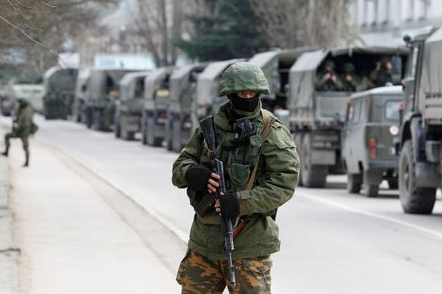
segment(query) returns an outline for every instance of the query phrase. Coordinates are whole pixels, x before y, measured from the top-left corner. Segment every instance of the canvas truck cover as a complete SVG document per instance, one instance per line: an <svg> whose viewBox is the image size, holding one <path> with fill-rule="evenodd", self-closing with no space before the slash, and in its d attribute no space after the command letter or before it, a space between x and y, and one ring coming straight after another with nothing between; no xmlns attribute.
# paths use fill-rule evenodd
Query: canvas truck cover
<svg viewBox="0 0 442 294"><path fill-rule="evenodd" d="M144 71L142 72L133 72L125 74L123 78L121 79L120 84L120 98L122 101L134 98L136 89L136 81L141 78L145 78L150 72L148 71Z"/></svg>
<svg viewBox="0 0 442 294"><path fill-rule="evenodd" d="M128 70L99 70L95 69L91 71L91 75L89 81L90 97L88 98L94 99L98 99L102 96L110 93L106 93L107 87L109 86L107 82L109 78L109 80L113 85L113 87L117 87L119 84L119 82L127 72L131 72Z"/></svg>
<svg viewBox="0 0 442 294"><path fill-rule="evenodd" d="M336 48L329 50L319 50L305 53L300 56L290 69L290 98L288 102L288 109L293 110L296 108L303 108L308 107L312 101L315 90L315 84L317 71L322 62L329 56L333 58L346 55L351 57L355 54L365 54L380 57L384 55L394 56L392 55L406 56L408 52L408 49L404 47L352 47Z"/></svg>
<svg viewBox="0 0 442 294"><path fill-rule="evenodd" d="M222 61L210 63L198 77L196 94L197 92L197 105L204 105L211 104L214 99L215 98L219 97L219 80L221 76L224 71L229 65L244 60L242 59L231 59L233 60Z"/></svg>
<svg viewBox="0 0 442 294"><path fill-rule="evenodd" d="M190 74L194 68L196 68L201 65L197 64L189 64L175 70L172 74L170 78L170 82L171 100L176 101L178 101L181 93L189 86L190 82Z"/></svg>
<svg viewBox="0 0 442 294"><path fill-rule="evenodd" d="M309 107L313 101L313 95L315 90L316 70L328 54L328 50L316 50L318 51L309 52L302 54L290 69L289 78L289 97L287 105L289 110L293 111L296 107L303 108Z"/></svg>
<svg viewBox="0 0 442 294"><path fill-rule="evenodd" d="M78 69L70 68L62 68L58 66L54 66L47 70L44 75L44 80L45 92L61 90L74 92L75 91L78 73Z"/></svg>
<svg viewBox="0 0 442 294"><path fill-rule="evenodd" d="M419 98L419 109L423 115L424 119L431 124L435 123L439 125L442 124L442 28L436 31L429 37L425 43L423 62L422 67L422 72L418 96Z"/></svg>
<svg viewBox="0 0 442 294"><path fill-rule="evenodd" d="M171 72L171 68L165 67L163 67L156 70L147 76L145 80L145 95L144 95L146 100L153 100L154 98L155 93L157 89L157 83L163 79Z"/></svg>

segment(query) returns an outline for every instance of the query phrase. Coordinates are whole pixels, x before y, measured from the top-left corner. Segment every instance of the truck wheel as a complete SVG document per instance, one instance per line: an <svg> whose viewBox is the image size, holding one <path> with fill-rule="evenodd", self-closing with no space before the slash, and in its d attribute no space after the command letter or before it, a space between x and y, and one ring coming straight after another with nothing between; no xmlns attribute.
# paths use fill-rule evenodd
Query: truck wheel
<svg viewBox="0 0 442 294"><path fill-rule="evenodd" d="M155 147L161 147L163 142L163 139L161 138L156 137L153 139L153 143L152 146Z"/></svg>
<svg viewBox="0 0 442 294"><path fill-rule="evenodd" d="M120 138L121 136L121 125L119 121L120 120L116 121L114 128L114 134L116 138Z"/></svg>
<svg viewBox="0 0 442 294"><path fill-rule="evenodd" d="M404 144L400 153L399 162L399 186L400 198L403 210L407 213L422 214L429 214L432 212L436 198L436 188L424 188L418 187L416 182L415 167L413 156L413 148L411 140L407 140Z"/></svg>
<svg viewBox="0 0 442 294"><path fill-rule="evenodd" d="M389 189L394 190L394 189L398 189L398 178L388 178L387 180L389 188Z"/></svg>
<svg viewBox="0 0 442 294"><path fill-rule="evenodd" d="M311 147L310 136L309 134L305 134L303 139L301 152L302 156L301 167L302 181L302 185L306 187L312 187L321 188L325 187L327 174L328 174L328 167L323 165L315 165L311 164L312 159L311 154Z"/></svg>
<svg viewBox="0 0 442 294"><path fill-rule="evenodd" d="M373 184L364 184L364 194L368 197L378 197L379 193L379 185Z"/></svg>
<svg viewBox="0 0 442 294"><path fill-rule="evenodd" d="M348 192L353 194L357 194L360 192L362 184L362 175L360 174L348 174L347 188Z"/></svg>

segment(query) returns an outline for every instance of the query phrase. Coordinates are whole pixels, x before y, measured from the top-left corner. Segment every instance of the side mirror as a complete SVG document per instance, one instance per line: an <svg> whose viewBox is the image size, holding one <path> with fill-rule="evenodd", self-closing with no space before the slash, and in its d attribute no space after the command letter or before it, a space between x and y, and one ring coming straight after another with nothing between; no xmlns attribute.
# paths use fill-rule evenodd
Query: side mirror
<svg viewBox="0 0 442 294"><path fill-rule="evenodd" d="M397 55L393 56L392 57L392 63L393 67L392 72L392 79L394 84L397 84L401 82L402 78L402 60L401 56Z"/></svg>

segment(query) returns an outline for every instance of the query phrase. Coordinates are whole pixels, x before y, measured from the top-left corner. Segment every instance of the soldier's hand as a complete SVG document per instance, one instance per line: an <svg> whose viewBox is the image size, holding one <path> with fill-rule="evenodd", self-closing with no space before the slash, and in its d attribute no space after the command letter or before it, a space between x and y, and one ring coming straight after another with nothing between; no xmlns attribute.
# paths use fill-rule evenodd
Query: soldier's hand
<svg viewBox="0 0 442 294"><path fill-rule="evenodd" d="M207 184L207 189L208 193L212 193L216 192L216 191L219 186L219 181L220 177L219 175L215 173L211 173L210 177Z"/></svg>
<svg viewBox="0 0 442 294"><path fill-rule="evenodd" d="M220 215L227 218L235 218L239 213L240 207L240 203L238 198L235 192L233 191L227 191L225 195L221 194L220 198L216 201L214 207L215 207L215 211Z"/></svg>
<svg viewBox="0 0 442 294"><path fill-rule="evenodd" d="M204 191L210 178L212 171L208 168L205 166L201 164L197 164L188 168L185 175L186 182L187 180L188 187L198 191Z"/></svg>
<svg viewBox="0 0 442 294"><path fill-rule="evenodd" d="M332 81L335 82L337 81L337 77L334 75L332 75L331 78Z"/></svg>
<svg viewBox="0 0 442 294"><path fill-rule="evenodd" d="M331 78L331 74L330 73L326 73L324 76L325 81L326 80L329 80Z"/></svg>

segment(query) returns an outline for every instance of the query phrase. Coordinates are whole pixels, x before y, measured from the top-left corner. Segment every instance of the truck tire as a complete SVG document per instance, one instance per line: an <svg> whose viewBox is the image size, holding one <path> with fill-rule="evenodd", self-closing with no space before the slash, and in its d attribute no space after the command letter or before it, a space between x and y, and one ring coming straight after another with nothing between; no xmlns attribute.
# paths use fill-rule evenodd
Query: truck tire
<svg viewBox="0 0 442 294"><path fill-rule="evenodd" d="M426 188L418 187L416 182L415 167L415 163L413 157L413 148L411 140L407 140L404 144L400 153L399 162L399 188L401 204L405 213L422 214L431 214L432 210L433 210L436 198L436 188Z"/></svg>
<svg viewBox="0 0 442 294"><path fill-rule="evenodd" d="M302 185L306 187L321 188L325 187L327 174L328 174L328 166L322 165L315 165L311 164L312 159L310 150L312 148L309 134L305 134L303 139L301 153L302 154L301 158L303 159L301 163Z"/></svg>
<svg viewBox="0 0 442 294"><path fill-rule="evenodd" d="M398 178L396 177L394 178L389 178L387 179L388 185L390 190L393 190L398 189Z"/></svg>
<svg viewBox="0 0 442 294"><path fill-rule="evenodd" d="M378 197L379 193L379 185L373 184L364 184L364 194L368 197L373 197L371 198Z"/></svg>
<svg viewBox="0 0 442 294"><path fill-rule="evenodd" d="M181 130L181 121L178 119L173 119L171 123L172 123L173 150L174 151L179 153L181 150L182 145Z"/></svg>
<svg viewBox="0 0 442 294"><path fill-rule="evenodd" d="M116 138L120 138L121 136L121 125L120 120L116 120L114 127L114 134Z"/></svg>
<svg viewBox="0 0 442 294"><path fill-rule="evenodd" d="M353 194L357 194L360 193L361 188L362 184L362 175L360 174L348 174L347 189L348 192Z"/></svg>

